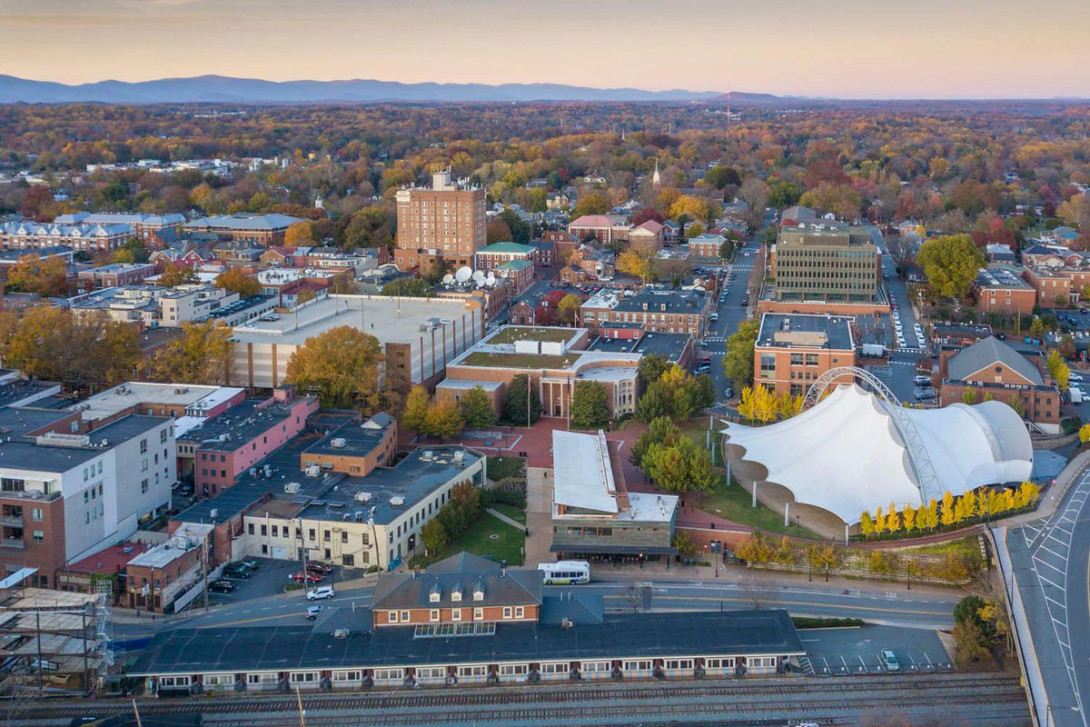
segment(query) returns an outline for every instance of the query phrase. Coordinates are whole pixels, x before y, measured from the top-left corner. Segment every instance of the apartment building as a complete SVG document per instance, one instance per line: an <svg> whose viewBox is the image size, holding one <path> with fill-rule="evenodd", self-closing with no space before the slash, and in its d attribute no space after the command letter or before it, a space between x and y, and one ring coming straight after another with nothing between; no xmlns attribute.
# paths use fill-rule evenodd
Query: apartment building
<svg viewBox="0 0 1090 727"><path fill-rule="evenodd" d="M82 270L78 274L78 280L80 288L87 291L97 289L137 285L141 283L148 277L156 274L155 266L145 263L118 263Z"/></svg>
<svg viewBox="0 0 1090 727"><path fill-rule="evenodd" d="M270 320L258 320L234 329L230 384L270 390L285 381L288 363L293 353L310 339L338 326L351 326L376 337L385 354L384 375L412 384L433 385L439 381L447 364L480 339L485 325L482 299L408 298L355 295L331 295L300 308L297 312Z"/></svg>
<svg viewBox="0 0 1090 727"><path fill-rule="evenodd" d="M70 298L68 305L72 312L83 315L92 315L102 311L113 321L139 324L141 328L178 327L186 323L203 320L219 313L232 314L232 320L249 320L244 313L249 312L249 317L257 317L270 311L276 306L263 299L259 302L266 304L255 310L247 306L240 306L238 295L211 285L191 285L169 288L151 285L131 285L97 290Z"/></svg>
<svg viewBox="0 0 1090 727"><path fill-rule="evenodd" d="M765 386L777 394L804 395L812 383L832 368L856 366L856 353L850 317L767 313L762 316L761 324L754 348L754 383ZM842 380L849 384L853 377L849 375Z"/></svg>
<svg viewBox="0 0 1090 727"><path fill-rule="evenodd" d="M46 224L24 221L18 222L0 223L0 248L31 253L59 246L64 246L76 252L98 253L114 251L126 243L135 234L131 226L118 224L100 225L82 225Z"/></svg>
<svg viewBox="0 0 1090 727"><path fill-rule="evenodd" d="M10 433L0 445L0 562L9 573L23 567L38 568L36 586L58 587L64 567L134 534L141 524L169 510L171 486L177 481L173 424L169 418L129 415L85 434L77 413L56 411L0 409L0 422Z"/></svg>
<svg viewBox="0 0 1090 727"><path fill-rule="evenodd" d="M580 318L582 325L593 330L606 322L639 324L647 333L685 333L701 339L707 329L708 317L712 309L714 298L699 291L645 289L641 291L629 294L609 289L603 289L583 303L580 309Z"/></svg>
<svg viewBox="0 0 1090 727"><path fill-rule="evenodd" d="M132 230L133 236L139 238L151 249L158 247L157 232L167 229L177 229L185 223L185 217L179 213L156 214L133 213L89 212L80 212L57 216L53 224L70 225L128 225Z"/></svg>
<svg viewBox="0 0 1090 727"><path fill-rule="evenodd" d="M306 448L300 456L301 469L311 474L322 472L335 472L364 477L376 468L390 465L396 452L398 427L397 421L384 412L380 412L361 422L353 420L331 430L317 442Z"/></svg>
<svg viewBox="0 0 1090 727"><path fill-rule="evenodd" d="M868 303L878 299L881 276L881 254L867 229L850 228L827 221L804 223L782 228L772 256L772 273L775 279L774 298L783 301L802 301Z"/></svg>
<svg viewBox="0 0 1090 727"><path fill-rule="evenodd" d="M606 214L608 215L583 215L568 223L567 232L578 241L585 242L594 237L601 245L607 245L616 241L627 241L632 227L627 216Z"/></svg>
<svg viewBox="0 0 1090 727"><path fill-rule="evenodd" d="M456 266L472 266L475 253L486 244L485 193L484 188L473 188L464 183L452 181L450 171L446 170L433 175L431 188L413 187L400 190L396 193L397 213L397 246L395 252L395 262L400 270L419 268L427 269L437 260L447 261Z"/></svg>

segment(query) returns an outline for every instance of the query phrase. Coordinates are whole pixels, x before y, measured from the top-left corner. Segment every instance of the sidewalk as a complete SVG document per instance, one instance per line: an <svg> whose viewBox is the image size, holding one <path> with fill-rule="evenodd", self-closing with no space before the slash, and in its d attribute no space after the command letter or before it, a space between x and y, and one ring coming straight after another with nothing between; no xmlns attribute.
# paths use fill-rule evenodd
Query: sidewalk
<svg viewBox="0 0 1090 727"><path fill-rule="evenodd" d="M486 512L494 517L511 526L524 532L528 529L527 526L521 523L492 508L487 508Z"/></svg>

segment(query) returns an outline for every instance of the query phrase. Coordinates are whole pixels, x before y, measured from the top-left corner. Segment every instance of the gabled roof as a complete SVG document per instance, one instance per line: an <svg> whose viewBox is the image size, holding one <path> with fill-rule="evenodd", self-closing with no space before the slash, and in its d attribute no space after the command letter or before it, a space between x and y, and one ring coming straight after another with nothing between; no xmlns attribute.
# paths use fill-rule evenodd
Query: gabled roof
<svg viewBox="0 0 1090 727"><path fill-rule="evenodd" d="M1011 369L1033 384L1040 386L1044 384L1040 371L1024 357L1008 345L992 336L983 339L954 355L948 363L948 373L951 380L962 381L967 379L975 373L997 364L1002 364Z"/></svg>
<svg viewBox="0 0 1090 727"><path fill-rule="evenodd" d="M542 577L538 570L506 569L492 561L469 553L461 552L429 567L424 573L387 574L380 578L371 603L372 610L411 608L476 607L518 605L540 605L542 601ZM483 600L474 600L475 591L483 592ZM461 592L460 600L454 600L453 594Z"/></svg>

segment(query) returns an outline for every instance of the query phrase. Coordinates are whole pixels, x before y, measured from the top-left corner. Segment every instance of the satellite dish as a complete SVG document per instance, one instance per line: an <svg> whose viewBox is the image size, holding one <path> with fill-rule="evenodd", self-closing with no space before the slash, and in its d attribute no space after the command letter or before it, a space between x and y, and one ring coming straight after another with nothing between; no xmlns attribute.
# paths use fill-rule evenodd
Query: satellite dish
<svg viewBox="0 0 1090 727"><path fill-rule="evenodd" d="M485 283L486 287L494 287L497 283L496 277L492 277L486 278Z"/></svg>
<svg viewBox="0 0 1090 727"><path fill-rule="evenodd" d="M465 283L471 278L473 270L467 266L463 266L456 271L455 276L455 280L459 283Z"/></svg>
<svg viewBox="0 0 1090 727"><path fill-rule="evenodd" d="M487 280L495 282L495 274L494 272L490 270L487 275Z"/></svg>
<svg viewBox="0 0 1090 727"><path fill-rule="evenodd" d="M508 271L506 270L501 270L500 273L500 277L503 278L507 278L508 276Z"/></svg>
<svg viewBox="0 0 1090 727"><path fill-rule="evenodd" d="M476 284L481 285L485 279L485 275L483 271L477 270L472 273L472 279Z"/></svg>
<svg viewBox="0 0 1090 727"><path fill-rule="evenodd" d="M443 284L448 285L452 283L455 279L454 276L448 273L443 276L442 281Z"/></svg>

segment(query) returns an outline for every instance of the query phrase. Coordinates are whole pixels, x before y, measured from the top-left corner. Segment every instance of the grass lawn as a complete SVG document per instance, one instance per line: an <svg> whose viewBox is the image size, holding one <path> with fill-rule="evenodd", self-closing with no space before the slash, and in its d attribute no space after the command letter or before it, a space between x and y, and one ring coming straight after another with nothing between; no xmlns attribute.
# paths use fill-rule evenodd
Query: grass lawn
<svg viewBox="0 0 1090 727"><path fill-rule="evenodd" d="M525 466L525 459L520 457L496 456L489 456L487 462L487 475L490 480L497 481L521 474Z"/></svg>
<svg viewBox="0 0 1090 727"><path fill-rule="evenodd" d="M980 550L977 535L970 535L959 539L920 547L912 547L912 539L904 539L900 544L897 540L885 541L892 546L901 545L906 548L911 548L911 552L916 553L939 554L954 553L979 558Z"/></svg>
<svg viewBox="0 0 1090 727"><path fill-rule="evenodd" d="M493 504L491 508L520 523L525 524L526 520L525 510L515 506L504 504Z"/></svg>
<svg viewBox="0 0 1090 727"><path fill-rule="evenodd" d="M474 351L458 363L461 365L472 366L510 368L523 369L567 369L578 360L580 354L554 355L519 353L497 353L485 351Z"/></svg>
<svg viewBox="0 0 1090 727"><path fill-rule="evenodd" d="M523 340L530 340L548 342L566 342L576 333L575 329L569 328L564 329L514 326L502 329L490 338L489 343L502 344Z"/></svg>
<svg viewBox="0 0 1090 727"><path fill-rule="evenodd" d="M786 534L821 540L820 536L816 535L805 528L797 529L795 525L784 527L782 514L777 513L758 502L757 508L752 508L752 495L738 484L727 485L721 484L717 490L704 497L701 509L731 521L759 529L767 533ZM691 495L686 501L694 499Z"/></svg>
<svg viewBox="0 0 1090 727"><path fill-rule="evenodd" d="M474 525L469 528L460 538L450 543L437 557L428 559L429 563L441 560L462 551L492 558L498 562L504 560L511 566L522 565L524 556L525 534L485 512Z"/></svg>

